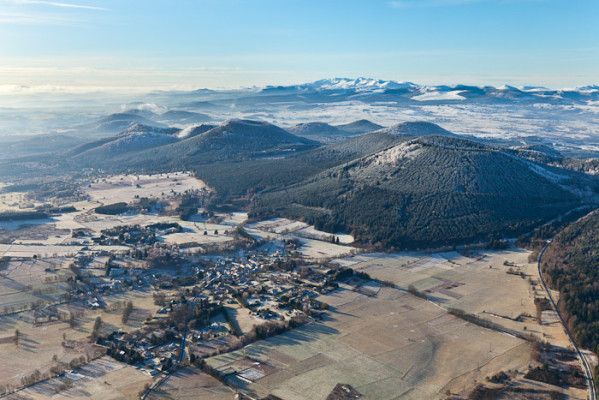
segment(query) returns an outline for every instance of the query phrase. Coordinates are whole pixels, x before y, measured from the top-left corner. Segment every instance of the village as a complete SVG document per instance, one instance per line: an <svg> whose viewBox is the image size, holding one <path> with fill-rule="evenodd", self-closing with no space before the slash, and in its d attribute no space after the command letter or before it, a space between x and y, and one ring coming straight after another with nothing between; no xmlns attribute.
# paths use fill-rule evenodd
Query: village
<svg viewBox="0 0 599 400"><path fill-rule="evenodd" d="M159 272L149 269L106 266L107 276L86 279L83 274L70 295L84 300L87 307L98 308L103 306L102 294L132 288L139 290L146 288L152 291L157 311L139 330L133 332L117 331L97 338L97 344L107 348L107 354L118 360L144 369L152 376L168 370L183 360L195 360L198 355L209 355L205 350L194 353L194 348L222 347L222 343L232 343L231 349L248 330L248 321L253 324L250 329L271 322L279 324L292 321L305 323L309 318L318 317L323 310L323 305L313 299L317 296L335 288L334 277L323 270L316 272L308 265L294 267L294 261L288 262L279 254L268 256L255 251L249 251L242 256L220 258L217 262L204 258L203 263L191 264L178 273ZM234 317L240 314L239 309L246 310L243 322ZM78 271L86 271L86 265L95 263L93 259L81 265ZM111 262L118 266L128 262L114 258Z"/></svg>

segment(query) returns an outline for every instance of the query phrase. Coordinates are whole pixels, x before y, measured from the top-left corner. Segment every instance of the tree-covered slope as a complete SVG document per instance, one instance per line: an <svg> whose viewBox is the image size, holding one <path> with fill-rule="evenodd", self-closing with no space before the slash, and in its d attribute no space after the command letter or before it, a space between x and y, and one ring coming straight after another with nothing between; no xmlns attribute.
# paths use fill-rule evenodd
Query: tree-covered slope
<svg viewBox="0 0 599 400"><path fill-rule="evenodd" d="M124 157L115 161L131 168L179 168L190 169L198 166L221 161L230 161L257 158L278 157L316 147L317 143L308 139L297 137L274 125L265 122L246 120L231 120L219 126L191 137L185 138L177 142L146 151L140 152L133 156Z"/></svg>
<svg viewBox="0 0 599 400"><path fill-rule="evenodd" d="M282 188L304 180L325 170L364 156L369 155L390 147L405 140L405 139L383 133L372 133L351 138L339 143L322 146L306 151L280 158L267 158L233 161L224 161L207 164L195 165L194 170L199 178L205 181L219 193L221 198L256 193L269 188Z"/></svg>
<svg viewBox="0 0 599 400"><path fill-rule="evenodd" d="M344 230L352 231L359 240L387 247L407 248L428 247L469 241L491 235L504 236L524 231L575 206L581 199L570 190L589 184L586 177L531 162L517 157L503 150L492 148L472 141L445 136L423 136L400 143L381 151L326 170L304 181L287 187L263 192L256 201L251 215L258 217L281 215L304 219L328 231Z"/></svg>
<svg viewBox="0 0 599 400"><path fill-rule="evenodd" d="M595 352L599 351L599 212L596 211L570 225L554 239L544 254L543 258L542 271L551 287L560 291L558 306L566 315L568 324L576 339L579 344Z"/></svg>

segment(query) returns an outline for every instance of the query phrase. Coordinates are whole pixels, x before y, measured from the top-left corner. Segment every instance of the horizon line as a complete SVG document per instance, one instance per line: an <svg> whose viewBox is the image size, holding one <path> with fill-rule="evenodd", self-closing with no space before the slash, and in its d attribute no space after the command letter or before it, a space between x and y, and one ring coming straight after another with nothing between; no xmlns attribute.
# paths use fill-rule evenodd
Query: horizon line
<svg viewBox="0 0 599 400"><path fill-rule="evenodd" d="M429 88L467 86L481 88L491 88L500 89L504 87L509 87L524 91L543 90L578 90L586 88L593 88L590 90L599 90L599 84L590 82L582 85L573 86L553 87L541 84L514 84L506 83L499 85L480 83L456 83L424 84L416 83L412 80L401 80L361 77L352 78L342 77L333 77L295 83L275 83L262 85L230 86L216 85L212 86L187 84L176 84L160 86L149 86L143 85L139 86L83 85L69 85L51 84L31 85L5 84L0 86L0 96L9 95L30 95L51 94L62 95L107 94L151 94L155 92L173 92L190 93L196 91L208 90L216 92L223 92L243 90L256 90L272 88L282 88L308 85L326 81L357 81L362 80L403 85L410 85L424 89ZM358 86L355 88L365 90L381 90L377 87Z"/></svg>

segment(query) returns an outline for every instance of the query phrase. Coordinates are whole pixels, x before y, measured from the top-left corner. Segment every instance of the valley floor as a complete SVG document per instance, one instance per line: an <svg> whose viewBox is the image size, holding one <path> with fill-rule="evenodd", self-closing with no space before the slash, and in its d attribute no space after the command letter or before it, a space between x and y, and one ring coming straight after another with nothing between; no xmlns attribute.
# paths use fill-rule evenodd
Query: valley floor
<svg viewBox="0 0 599 400"><path fill-rule="evenodd" d="M502 371L510 374L510 388L541 398L554 391L573 399L585 399L587 394L584 388L564 388L524 378L525 371L539 363L531 358L532 341L522 339L529 334L562 350L570 347L570 342L551 311L543 311L543 325L536 320L535 298L543 296L534 264L527 263L529 252L521 250L472 252L467 256L457 253L431 254L364 254L338 261L373 277L395 283L395 287L357 281L341 285L339 289L317 299L329 305L325 318L292 331L251 345L242 350L209 359L208 364L227 375L225 382L230 386L256 397L262 397L271 393L284 399L325 399L338 383L349 384L366 398L379 399L465 398L477 383L484 383L490 387L498 387L486 379ZM453 307L499 326L503 331L479 326L447 313ZM406 293L410 285L415 285L428 300ZM258 375L248 378L248 369L261 371Z"/></svg>

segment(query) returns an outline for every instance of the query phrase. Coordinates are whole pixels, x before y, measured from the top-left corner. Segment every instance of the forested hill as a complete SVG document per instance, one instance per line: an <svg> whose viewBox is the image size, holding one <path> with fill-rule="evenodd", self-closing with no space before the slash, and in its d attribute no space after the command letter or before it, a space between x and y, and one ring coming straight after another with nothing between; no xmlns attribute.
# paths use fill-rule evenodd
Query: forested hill
<svg viewBox="0 0 599 400"><path fill-rule="evenodd" d="M242 196L248 193L256 193L266 189L282 188L302 181L327 169L385 149L402 142L406 139L384 133L378 132L352 137L342 142L319 147L283 158L265 158L235 161L229 161L198 165L194 169L198 177L217 190L220 198L226 198L232 196Z"/></svg>
<svg viewBox="0 0 599 400"><path fill-rule="evenodd" d="M599 351L599 212L596 211L570 225L554 239L544 254L542 268L543 273L552 288L559 290L560 294L558 305L566 316L568 324L575 337L578 344L595 352Z"/></svg>
<svg viewBox="0 0 599 400"><path fill-rule="evenodd" d="M352 137L341 142L320 146L309 151L299 152L288 157L276 158L246 159L234 162L229 161L198 165L194 169L200 178L207 182L218 191L221 197L243 195L250 191L254 193L269 189L283 188L300 182L325 170L375 153L420 136L425 136L435 133L450 136L456 136L437 125L425 122L406 122L391 127Z"/></svg>
<svg viewBox="0 0 599 400"><path fill-rule="evenodd" d="M147 160L152 160L154 164L165 166L180 166L186 168L224 160L238 160L252 158L274 157L291 154L295 152L315 147L317 143L307 139L295 136L276 126L265 122L246 120L230 120L223 124L205 132L178 142L140 153L132 157L128 157L117 161L134 166L145 166Z"/></svg>
<svg viewBox="0 0 599 400"><path fill-rule="evenodd" d="M491 235L504 237L524 232L580 204L579 188L597 187L593 178L525 160L503 149L492 148L473 141L447 136L423 136L396 144L388 148L328 169L303 181L284 188L265 191L255 201L251 216L259 218L280 215L306 220L327 231L351 231L358 240L374 244L382 248L424 248L486 239Z"/></svg>
<svg viewBox="0 0 599 400"><path fill-rule="evenodd" d="M219 126L201 125L182 130L178 129L174 131L149 127L140 130L126 131L116 136L102 139L80 146L65 154L67 158L74 165L87 167L102 168L109 171L127 170L146 171L150 172L174 169L192 169L198 166L220 161L241 160L284 156L316 147L318 143L311 140L295 136L276 126L265 122L232 119Z"/></svg>

